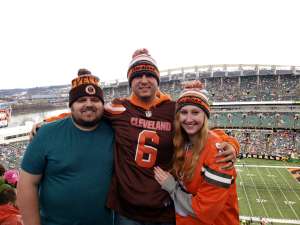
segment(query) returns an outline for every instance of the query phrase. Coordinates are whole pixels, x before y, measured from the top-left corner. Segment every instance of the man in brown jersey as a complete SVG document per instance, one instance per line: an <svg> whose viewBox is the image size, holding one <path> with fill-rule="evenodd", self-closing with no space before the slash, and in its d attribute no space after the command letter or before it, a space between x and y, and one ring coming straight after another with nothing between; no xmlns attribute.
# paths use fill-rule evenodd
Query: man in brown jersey
<svg viewBox="0 0 300 225"><path fill-rule="evenodd" d="M171 224L175 224L174 208L171 200L166 192L162 190L154 178L153 167L159 166L165 169L170 168L173 151L172 136L173 138L173 123L175 111L175 103L166 95L159 91L159 71L154 60L150 55L146 49L140 49L135 52L129 67L127 75L131 89L131 94L128 98L116 99L105 105L105 116L110 120L115 131L115 171L108 199L108 206L117 212L116 221L118 225L127 225L158 224L162 225ZM239 146L232 146L235 143L231 137L225 136L223 140L232 144L222 142L219 147L228 150L221 153L226 156L222 161L230 161L228 166L232 166L235 156L235 152L239 150Z"/></svg>

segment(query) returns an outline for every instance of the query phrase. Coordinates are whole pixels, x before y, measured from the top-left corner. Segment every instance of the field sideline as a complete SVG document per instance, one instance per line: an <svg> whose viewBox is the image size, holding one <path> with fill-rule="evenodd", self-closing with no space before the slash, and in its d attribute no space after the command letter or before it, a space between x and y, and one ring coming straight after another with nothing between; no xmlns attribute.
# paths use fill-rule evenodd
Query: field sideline
<svg viewBox="0 0 300 225"><path fill-rule="evenodd" d="M237 162L236 167L238 174L237 183L239 200L240 214L242 218L252 218L253 221L260 220L260 218L267 218L275 224L300 224L300 184L290 173L287 168L300 168L300 163L288 163L280 161L257 159L242 159Z"/></svg>

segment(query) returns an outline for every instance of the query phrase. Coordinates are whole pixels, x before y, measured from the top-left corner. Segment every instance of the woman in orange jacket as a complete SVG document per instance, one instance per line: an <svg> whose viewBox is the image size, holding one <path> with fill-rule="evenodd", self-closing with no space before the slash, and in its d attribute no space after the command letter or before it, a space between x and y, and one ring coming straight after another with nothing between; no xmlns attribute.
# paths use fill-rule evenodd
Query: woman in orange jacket
<svg viewBox="0 0 300 225"><path fill-rule="evenodd" d="M155 178L164 190L168 191L174 203L176 211L176 225L182 225L186 224L193 225L239 225L239 218L238 201L236 187L236 172L234 168L227 170L221 169L220 164L215 162L215 158L219 151L219 142L227 138L238 150L239 145L235 138L227 136L222 130L208 130L208 119L210 115L210 108L207 96L207 91L203 89L202 85L200 81L195 81L187 83L184 90L177 101L176 115L175 120L175 135L173 140L175 149L173 160L173 168L170 173L158 167L154 167Z"/></svg>

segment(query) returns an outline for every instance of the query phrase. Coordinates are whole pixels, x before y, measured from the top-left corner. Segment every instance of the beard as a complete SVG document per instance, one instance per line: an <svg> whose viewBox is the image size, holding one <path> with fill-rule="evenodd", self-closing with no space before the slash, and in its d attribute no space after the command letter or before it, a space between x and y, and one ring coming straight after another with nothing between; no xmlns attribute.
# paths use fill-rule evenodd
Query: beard
<svg viewBox="0 0 300 225"><path fill-rule="evenodd" d="M93 127L99 123L101 119L101 117L97 117L95 120L91 121L87 121L77 118L73 116L72 117L73 121L80 126L87 128L89 128Z"/></svg>
<svg viewBox="0 0 300 225"><path fill-rule="evenodd" d="M89 128L93 127L98 124L99 124L100 120L101 120L102 116L103 113L100 113L95 119L91 121L87 121L80 118L74 115L76 114L72 113L72 118L74 122L75 123L80 126L82 127ZM95 111L97 110L92 107L88 107L83 111L88 110L92 110L93 112L97 112Z"/></svg>

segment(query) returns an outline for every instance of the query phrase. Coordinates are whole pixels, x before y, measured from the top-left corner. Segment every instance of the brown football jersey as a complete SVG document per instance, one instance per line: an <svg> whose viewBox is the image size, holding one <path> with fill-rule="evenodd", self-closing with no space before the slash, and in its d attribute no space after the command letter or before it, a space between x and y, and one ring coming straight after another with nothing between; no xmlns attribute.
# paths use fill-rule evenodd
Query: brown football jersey
<svg viewBox="0 0 300 225"><path fill-rule="evenodd" d="M174 207L171 199L166 191L162 190L160 185L154 178L153 166L159 166L163 169L170 169L173 152L172 142L174 127L173 123L175 110L175 103L169 100L164 100L147 110L147 109L138 106L128 99L116 99L105 106L105 116L110 120L115 131L115 173L108 198L108 206L122 215L135 220L151 222L175 222Z"/></svg>

